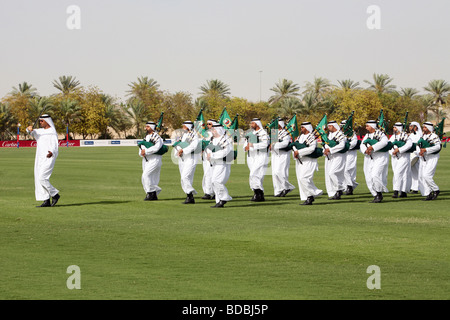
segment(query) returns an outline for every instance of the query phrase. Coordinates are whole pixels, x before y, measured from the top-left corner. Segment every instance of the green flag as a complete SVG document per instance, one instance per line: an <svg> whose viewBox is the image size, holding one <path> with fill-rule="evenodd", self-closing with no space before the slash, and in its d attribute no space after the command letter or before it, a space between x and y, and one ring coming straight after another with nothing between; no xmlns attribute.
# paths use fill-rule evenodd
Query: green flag
<svg viewBox="0 0 450 320"><path fill-rule="evenodd" d="M348 137L354 136L353 135L353 118L354 112L353 110L351 114L346 121L344 126L343 127L342 132Z"/></svg>
<svg viewBox="0 0 450 320"><path fill-rule="evenodd" d="M408 129L408 121L407 123L408 119L408 110L405 115L405 116L403 124L403 130L406 132Z"/></svg>
<svg viewBox="0 0 450 320"><path fill-rule="evenodd" d="M447 140L444 136L444 122L446 118L443 118L439 124L435 126L435 133L438 135L441 140L445 138L445 141L443 147L446 148Z"/></svg>
<svg viewBox="0 0 450 320"><path fill-rule="evenodd" d="M329 143L326 130L328 124L327 115L325 114L321 120L320 120L315 129L314 133L317 135L319 135L323 143Z"/></svg>
<svg viewBox="0 0 450 320"><path fill-rule="evenodd" d="M297 122L297 117L295 113L294 115L288 122L285 127L285 128L291 136L294 141L299 135L299 132Z"/></svg>
<svg viewBox="0 0 450 320"><path fill-rule="evenodd" d="M383 109L380 110L380 115L378 119L378 128L382 130L386 135L388 131L388 125L385 119L384 112L383 114Z"/></svg>
<svg viewBox="0 0 450 320"><path fill-rule="evenodd" d="M158 131L162 129L162 125L163 117L164 112L161 112L161 114L157 122L156 126L156 130Z"/></svg>
<svg viewBox="0 0 450 320"><path fill-rule="evenodd" d="M199 113L195 121L194 125L195 131L196 131L203 137L207 136L206 135L206 123L202 112L203 110L203 108L202 108Z"/></svg>
<svg viewBox="0 0 450 320"><path fill-rule="evenodd" d="M230 125L231 127L233 121L229 115L226 109L226 107L224 107L224 108L221 115L219 119L219 124L220 124L226 129L230 128Z"/></svg>

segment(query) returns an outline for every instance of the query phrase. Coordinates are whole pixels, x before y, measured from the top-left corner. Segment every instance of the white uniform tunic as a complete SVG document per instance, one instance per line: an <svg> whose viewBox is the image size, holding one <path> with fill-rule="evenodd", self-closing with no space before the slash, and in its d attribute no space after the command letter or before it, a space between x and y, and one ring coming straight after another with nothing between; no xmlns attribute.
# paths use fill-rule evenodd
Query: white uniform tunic
<svg viewBox="0 0 450 320"><path fill-rule="evenodd" d="M264 191L263 184L265 174L268 166L269 158L267 149L269 145L269 138L267 133L264 129L260 129L254 133L258 138L259 143L253 143L248 152L247 163L250 170L249 179L250 188L253 190L259 189ZM244 150L248 144L247 140L244 144Z"/></svg>
<svg viewBox="0 0 450 320"><path fill-rule="evenodd" d="M439 158L440 154L435 152L439 151L441 147L441 143L439 137L434 133L429 134L424 134L422 139L426 140L435 141L434 146L426 148L426 152L423 157L419 158L420 165L419 168L419 185L420 191L423 196L428 196L432 191L436 191L440 190L434 180L434 176ZM420 149L417 145L417 152L420 152Z"/></svg>
<svg viewBox="0 0 450 320"><path fill-rule="evenodd" d="M300 196L300 200L307 200L308 197L313 196L314 198L320 196L324 192L316 187L313 181L315 171L319 171L318 163L318 159L314 158L308 157L317 147L317 142L314 140L308 147L298 150L298 156L301 160L294 159L295 163L296 173ZM309 134L307 135L302 134L296 139L300 143L304 143L307 139Z"/></svg>
<svg viewBox="0 0 450 320"><path fill-rule="evenodd" d="M348 151L347 152L345 168L344 174L345 180L345 184L346 186L350 186L354 189L359 185L356 181L357 169L357 155L358 149L354 149L356 146L358 142L358 138L356 134L354 134L351 138L349 144L350 142L350 147Z"/></svg>
<svg viewBox="0 0 450 320"><path fill-rule="evenodd" d="M291 138L290 135L287 135L283 138L277 142L272 145L271 159L273 187L274 187L274 195L278 195L284 190L292 190L296 187L290 183L289 180L290 155L290 151L285 151L280 149L286 148L291 142Z"/></svg>
<svg viewBox="0 0 450 320"><path fill-rule="evenodd" d="M139 150L139 155L142 159L142 165L143 171L141 180L144 189L146 193L153 192L160 193L162 189L158 186L160 179L160 175L162 163L162 155L155 154L163 145L163 140L158 134L156 141L152 141L156 144L149 148L141 147L141 149L145 151L145 159L141 154L141 150ZM146 135L145 140L149 143L151 135Z"/></svg>
<svg viewBox="0 0 450 320"><path fill-rule="evenodd" d="M400 147L397 156L393 156L393 151L398 148L395 145L389 152L391 155L391 162L393 173L393 190L401 192L409 192L411 185L411 172L410 155L407 151L412 147L412 141L408 137L404 146ZM389 140L389 141L393 142L400 139L401 134L393 134Z"/></svg>
<svg viewBox="0 0 450 320"><path fill-rule="evenodd" d="M209 149L206 151L211 155L210 162L212 164L211 171L212 182L213 192L215 195L215 202L219 204L219 201L225 201L227 202L232 200L232 197L230 196L226 187L226 184L230 176L231 168L231 164L234 158L230 156L230 159L222 160L233 152L233 143L229 137L224 145L223 149L213 152ZM219 142L223 142L222 137L214 137L211 143L218 146Z"/></svg>
<svg viewBox="0 0 450 320"><path fill-rule="evenodd" d="M59 193L59 192L49 181L51 175L54 168L55 162L58 155L58 141L57 134L54 128L51 127L47 129L40 128L32 130L31 134L36 140L37 144L34 169L35 187L35 196L37 201L45 201ZM53 155L51 158L46 158L49 150Z"/></svg>
<svg viewBox="0 0 450 320"><path fill-rule="evenodd" d="M346 138L344 135L343 137L336 146L331 148L327 145L324 147L330 150L330 152L327 159L325 155L325 180L327 192L328 196L332 197L340 190L344 190L345 177L346 153L342 153L338 152L345 148ZM330 132L328 135L328 139L332 140L338 135L343 135L339 130L335 132Z"/></svg>
<svg viewBox="0 0 450 320"><path fill-rule="evenodd" d="M214 193L212 181L212 167L211 162L207 160L207 150L204 150L202 154L203 177L202 182L202 187L204 194L214 195ZM211 139L209 137L208 141Z"/></svg>
<svg viewBox="0 0 450 320"><path fill-rule="evenodd" d="M200 141L197 134L184 133L181 140L183 142L189 142L189 146L185 147L182 155L178 162L179 166L179 170L181 179L181 186L185 194L191 193L196 196L197 192L193 187L193 183L196 166L200 159L201 155L197 150L199 145Z"/></svg>
<svg viewBox="0 0 450 320"><path fill-rule="evenodd" d="M419 190L423 190L423 188L419 186L419 168L420 164L419 157L419 152L415 151L411 153L410 152L411 173L411 190L417 191ZM417 143L422 136L421 130L420 132L414 132L409 135L410 139L411 139L412 143Z"/></svg>
<svg viewBox="0 0 450 320"><path fill-rule="evenodd" d="M366 183L369 190L373 196L377 196L377 192L389 192L387 185L387 179L389 159L389 152L377 152L383 148L387 145L389 141L386 135L382 133L380 141L373 145L373 151L371 155L364 154L368 147L363 143L361 143L360 150L364 155L364 171ZM367 139L373 139L375 133L367 133L363 138L363 142Z"/></svg>

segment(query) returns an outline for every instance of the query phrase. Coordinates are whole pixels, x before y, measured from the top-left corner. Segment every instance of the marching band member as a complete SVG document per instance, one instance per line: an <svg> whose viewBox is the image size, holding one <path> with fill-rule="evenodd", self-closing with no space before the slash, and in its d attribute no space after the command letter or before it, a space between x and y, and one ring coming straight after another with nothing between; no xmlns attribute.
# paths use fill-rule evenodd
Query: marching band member
<svg viewBox="0 0 450 320"><path fill-rule="evenodd" d="M441 142L439 136L434 132L434 128L432 122L425 122L423 125L423 137L418 141L417 148L420 158L419 175L420 183L423 188L422 195L427 197L423 200L429 201L430 200L435 200L438 196L440 192L439 188L433 179L439 158L440 157L439 153L441 149Z"/></svg>
<svg viewBox="0 0 450 320"><path fill-rule="evenodd" d="M231 163L234 158L234 151L232 138L229 137L222 125L217 123L212 126L212 131L213 139L206 149L207 155L207 159L211 164L211 179L216 202L215 206L211 206L211 208L222 208L228 202L232 200L225 185L230 177L231 167Z"/></svg>
<svg viewBox="0 0 450 320"><path fill-rule="evenodd" d="M391 155L391 162L393 173L393 187L394 191L393 198L399 198L407 197L407 193L410 189L411 185L411 172L410 155L408 151L410 150L413 144L407 133L403 131L403 125L400 121L394 124L393 130L393 134L389 140L393 143L394 147L389 152Z"/></svg>
<svg viewBox="0 0 450 320"><path fill-rule="evenodd" d="M139 152L139 156L142 157L142 165L143 171L141 179L143 187L146 193L145 201L151 201L158 200L157 195L161 192L161 188L158 186L160 179L160 175L162 163L162 155L159 151L164 146L163 140L155 130L157 123L148 121L146 124L145 129L147 134L144 140L146 143L138 144L140 148Z"/></svg>
<svg viewBox="0 0 450 320"><path fill-rule="evenodd" d="M211 143L213 139L212 131L212 126L219 123L213 119L209 119L206 124L208 131L207 130L208 136L203 139L202 144L202 159L203 171L202 188L205 195L201 199L208 200L215 199L213 187L212 182L212 165L207 158L207 146Z"/></svg>
<svg viewBox="0 0 450 320"><path fill-rule="evenodd" d="M414 151L410 154L411 174L411 193L418 193L419 190L423 191L422 187L419 183L419 168L420 164L419 157L419 152ZM409 136L412 142L417 145L418 141L422 138L423 133L422 132L421 125L417 122L411 122L409 126L409 130L410 132Z"/></svg>
<svg viewBox="0 0 450 320"><path fill-rule="evenodd" d="M300 199L305 202L301 205L312 205L315 198L323 194L323 191L316 187L313 181L315 171L318 171L318 162L316 153L317 147L317 142L313 132L314 130L310 122L303 122L300 127L301 134L298 136L292 148L293 156L295 160L296 175L300 194ZM302 148L299 148L298 144L302 144Z"/></svg>
<svg viewBox="0 0 450 320"><path fill-rule="evenodd" d="M259 118L253 118L250 124L251 132L247 137L246 141L244 144L244 150L248 152L247 163L250 170L249 179L250 188L255 192L251 200L256 202L265 201L263 184L264 178L268 165L269 158L268 153L269 141L269 137L267 133L263 128L262 124Z"/></svg>
<svg viewBox="0 0 450 320"><path fill-rule="evenodd" d="M295 188L289 181L290 153L290 148L288 147L292 141L292 139L288 132L284 129L285 125L284 121L278 119L278 140L271 145L271 155L272 177L274 189L274 197L283 197Z"/></svg>
<svg viewBox="0 0 450 320"><path fill-rule="evenodd" d="M344 169L345 185L348 187L344 193L346 195L352 195L355 188L359 185L356 181L357 169L357 153L359 149L360 145L356 132L353 131L353 135L350 137L349 146L349 150L347 151L346 158L345 171ZM341 122L341 129L346 125L346 119Z"/></svg>
<svg viewBox="0 0 450 320"><path fill-rule="evenodd" d="M375 120L371 120L366 123L366 129L368 132L364 137L359 150L364 154L364 171L367 187L374 197L371 203L380 203L383 198L382 192L389 192L387 186L387 175L388 171L389 155L386 149L388 145L388 139L384 132L378 129L377 128L377 124Z"/></svg>

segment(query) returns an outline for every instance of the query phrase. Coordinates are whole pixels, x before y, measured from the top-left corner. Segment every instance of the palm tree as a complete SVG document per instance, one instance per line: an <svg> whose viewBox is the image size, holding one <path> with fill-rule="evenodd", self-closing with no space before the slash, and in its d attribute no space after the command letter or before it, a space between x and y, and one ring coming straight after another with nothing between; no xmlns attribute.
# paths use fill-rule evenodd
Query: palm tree
<svg viewBox="0 0 450 320"><path fill-rule="evenodd" d="M373 74L373 83L367 80L363 81L370 85L368 89L371 90L375 91L380 94L385 93L390 93L395 91L396 86L389 83L393 82L393 78L391 78L386 74Z"/></svg>
<svg viewBox="0 0 450 320"><path fill-rule="evenodd" d="M400 93L403 96L411 99L419 93L419 91L417 89L413 88L401 88Z"/></svg>
<svg viewBox="0 0 450 320"><path fill-rule="evenodd" d="M437 122L439 122L441 117L440 109L446 104L446 100L449 95L450 91L450 85L444 80L431 80L428 84L424 89L429 92L432 97L432 102L429 108L435 112L437 118Z"/></svg>
<svg viewBox="0 0 450 320"><path fill-rule="evenodd" d="M146 107L142 101L138 99L133 99L135 100L130 101L127 106L125 110L128 116L132 119L133 123L136 127L136 137L140 137L142 132L142 124L145 120L148 115L148 111Z"/></svg>
<svg viewBox="0 0 450 320"><path fill-rule="evenodd" d="M287 118L292 116L293 114L300 113L303 107L303 106L300 100L296 97L288 97L282 100L281 101L279 106L277 109L277 114L282 118Z"/></svg>
<svg viewBox="0 0 450 320"><path fill-rule="evenodd" d="M300 88L298 84L294 84L292 80L283 79L276 83L274 88L269 89L274 92L276 93L268 99L269 104L273 105L278 103L282 103L282 101L286 99L297 98L299 96L299 92Z"/></svg>
<svg viewBox="0 0 450 320"><path fill-rule="evenodd" d="M0 140L9 140L13 138L14 136L13 132L14 132L13 128L17 123L17 121L14 116L10 109L7 105L0 102Z"/></svg>
<svg viewBox="0 0 450 320"><path fill-rule="evenodd" d="M30 119L37 119L44 110L44 108L46 113L54 109L54 105L49 97L47 97L36 96L32 98L31 97L28 109L28 114Z"/></svg>
<svg viewBox="0 0 450 320"><path fill-rule="evenodd" d="M14 87L13 86L13 90L10 94L14 96L23 96L31 98L35 96L37 91L38 90L31 85L26 82L24 82L20 84L19 83L18 88Z"/></svg>
<svg viewBox="0 0 450 320"><path fill-rule="evenodd" d="M207 80L207 84L200 87L200 91L201 98L216 96L220 98L225 99L230 95L230 90L228 85L221 81L217 79L212 79L214 80Z"/></svg>
<svg viewBox="0 0 450 320"><path fill-rule="evenodd" d="M130 100L131 99L139 98L143 100L143 97L150 91L154 90L158 90L160 85L157 82L157 81L151 78L141 76L138 80L137 82L133 82L127 85L131 88L126 92L128 92L127 96L130 96Z"/></svg>
<svg viewBox="0 0 450 320"><path fill-rule="evenodd" d="M331 90L333 86L328 79L323 78L319 77L315 77L313 82L307 82L305 86L306 88L303 93L305 94L309 93L313 93L316 95L317 99L321 100L325 95L327 93Z"/></svg>
<svg viewBox="0 0 450 320"><path fill-rule="evenodd" d="M346 79L348 80L338 80L340 87L346 91L351 90L355 90L360 89L359 84L361 83L357 82L356 82L350 79Z"/></svg>
<svg viewBox="0 0 450 320"><path fill-rule="evenodd" d="M75 91L79 88L80 83L75 77L69 76L61 76L60 75L59 80L55 80L53 81L53 85L56 89L60 90L63 94L63 95L67 95Z"/></svg>

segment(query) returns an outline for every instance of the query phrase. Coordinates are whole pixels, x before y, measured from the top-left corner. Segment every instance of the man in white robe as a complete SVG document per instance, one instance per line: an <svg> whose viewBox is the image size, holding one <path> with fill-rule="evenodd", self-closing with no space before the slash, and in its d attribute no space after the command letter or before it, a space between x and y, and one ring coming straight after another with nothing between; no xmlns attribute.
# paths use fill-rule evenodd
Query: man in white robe
<svg viewBox="0 0 450 320"><path fill-rule="evenodd" d="M49 180L53 171L56 159L58 156L58 136L53 122L50 116L44 113L39 119L39 124L41 128L35 129L31 126L27 127L27 132L36 140L37 144L34 169L35 191L35 197L37 201L45 201L38 207L46 207L55 206L60 197L59 192L50 182ZM50 203L50 197L52 200Z"/></svg>
<svg viewBox="0 0 450 320"><path fill-rule="evenodd" d="M411 188L410 192L414 194L418 193L420 189L423 192L423 188L419 184L419 168L420 164L419 157L419 151L415 151L410 153L411 173ZM421 125L417 122L411 122L409 128L410 134L410 138L413 143L417 144L423 134L422 132Z"/></svg>
<svg viewBox="0 0 450 320"><path fill-rule="evenodd" d="M340 200L344 190L345 180L346 152L342 152L346 146L347 139L340 129L339 125L334 121L330 121L328 124L328 139L337 142L335 146L331 147L326 143L324 147L325 165L325 180L327 193L329 197L329 200Z"/></svg>
<svg viewBox="0 0 450 320"><path fill-rule="evenodd" d="M211 206L211 208L222 208L228 202L232 200L232 198L229 194L226 185L231 173L231 164L234 158L234 151L232 138L228 135L222 125L217 123L212 126L213 139L210 146L218 149L213 152L210 147L206 149L207 153L207 160L211 163L212 167L211 173L213 189L216 203L215 206Z"/></svg>
<svg viewBox="0 0 450 320"><path fill-rule="evenodd" d="M389 140L395 145L389 152L391 155L391 162L393 173L393 187L394 191L393 198L405 198L411 187L411 172L410 155L408 151L410 150L413 144L406 132L403 132L403 124L399 122L394 124L393 133ZM396 144L401 143L401 148Z"/></svg>
<svg viewBox="0 0 450 320"><path fill-rule="evenodd" d="M349 149L346 154L346 161L344 174L345 180L345 185L348 187L344 193L346 195L352 195L355 188L359 185L356 181L357 171L357 155L359 148L359 142L357 134L354 131L349 140L349 145L350 143ZM341 129L346 125L346 119L341 122Z"/></svg>
<svg viewBox="0 0 450 320"><path fill-rule="evenodd" d="M313 128L310 122L302 122L300 129L301 135L295 140L302 144L306 144L307 146L298 150L294 147L292 152L295 160L296 175L299 188L300 198L304 202L300 205L312 205L315 198L323 194L323 191L316 187L313 180L315 172L319 170L318 165L318 161L316 157L310 157L317 147L317 142L313 132Z"/></svg>
<svg viewBox="0 0 450 320"><path fill-rule="evenodd" d="M374 198L371 203L380 203L383 198L382 192L389 192L387 185L387 181L386 177L388 172L389 157L389 153L383 149L388 145L388 138L382 131L377 129L377 124L375 120L371 120L366 123L366 130L369 132L364 136L359 150L364 154L364 173L367 186ZM375 144L371 145L364 143L367 139L378 140Z"/></svg>
<svg viewBox="0 0 450 320"><path fill-rule="evenodd" d="M203 171L202 188L205 195L201 198L205 200L210 200L215 199L212 180L212 166L211 162L207 158L207 148L202 153L202 161ZM208 136L203 139L209 143L213 140L212 131L212 126L219 123L212 119L208 119L206 125L208 129L207 132Z"/></svg>
<svg viewBox="0 0 450 320"><path fill-rule="evenodd" d="M296 187L289 182L290 153L288 147L292 140L291 136L283 129L285 125L284 121L280 120L278 122L278 140L271 144L271 157L272 177L275 197L284 197Z"/></svg>
<svg viewBox="0 0 450 320"><path fill-rule="evenodd" d="M164 144L162 139L155 131L156 123L152 122L147 122L145 128L147 134L144 141L153 142L153 146L149 147L141 146L139 151L139 155L142 159L142 167L143 171L141 179L143 187L146 193L145 201L151 201L158 200L157 195L161 192L161 188L158 186L160 179L160 175L162 163L162 155L158 154L157 153Z"/></svg>
<svg viewBox="0 0 450 320"><path fill-rule="evenodd" d="M420 163L419 170L419 175L420 183L423 188L422 195L426 196L425 201L433 200L437 199L440 192L438 185L434 182L434 176L439 158L440 157L441 143L439 136L434 132L434 128L433 124L429 122L425 122L422 127L423 133L423 140L427 141L432 145L428 147L421 146L423 147L417 146L419 153L419 159Z"/></svg>
<svg viewBox="0 0 450 320"><path fill-rule="evenodd" d="M195 202L194 196L198 192L193 188L193 183L196 166L200 159L201 155L201 150L200 141L197 133L193 129L193 121L186 121L182 123L184 132L180 141L189 145L183 148L176 148L176 153L179 158L178 165L179 163L179 169L181 180L181 186L184 192L187 196L183 204L194 204Z"/></svg>
<svg viewBox="0 0 450 320"><path fill-rule="evenodd" d="M257 202L265 201L263 183L269 160L268 151L269 141L269 137L266 131L265 131L259 118L253 118L250 124L253 141L245 141L244 146L244 151L248 152L247 163L250 170L249 179L250 188L255 192L251 200Z"/></svg>

